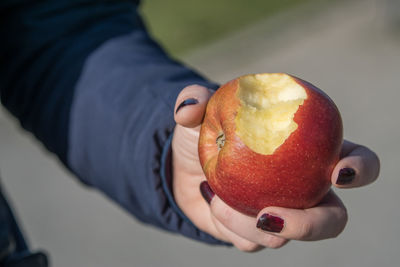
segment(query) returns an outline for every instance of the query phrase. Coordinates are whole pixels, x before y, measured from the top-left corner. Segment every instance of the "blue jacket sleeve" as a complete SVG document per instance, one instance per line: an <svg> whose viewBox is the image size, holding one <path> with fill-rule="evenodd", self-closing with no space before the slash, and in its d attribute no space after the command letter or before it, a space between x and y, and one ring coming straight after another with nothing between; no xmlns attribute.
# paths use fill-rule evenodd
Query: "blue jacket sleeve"
<svg viewBox="0 0 400 267"><path fill-rule="evenodd" d="M191 70L169 58L164 52L148 35L136 11L134 4L126 1L85 1L86 5L69 4L75 1L64 1L60 0L41 5L34 1L30 9L19 9L13 5L13 16L1 19L9 28L0 34L9 36L8 43L2 45L2 65L0 71L1 101L20 120L23 127L35 134L49 150L57 154L65 165L83 182L100 190L141 221L165 230L179 233L190 238L212 244L224 244L196 228L177 207L170 189L171 177L170 161L171 157L170 139L174 127L173 110L176 97L183 87L196 83L212 88L217 87ZM18 37L11 34L19 29ZM15 21L15 16L24 19Z"/></svg>

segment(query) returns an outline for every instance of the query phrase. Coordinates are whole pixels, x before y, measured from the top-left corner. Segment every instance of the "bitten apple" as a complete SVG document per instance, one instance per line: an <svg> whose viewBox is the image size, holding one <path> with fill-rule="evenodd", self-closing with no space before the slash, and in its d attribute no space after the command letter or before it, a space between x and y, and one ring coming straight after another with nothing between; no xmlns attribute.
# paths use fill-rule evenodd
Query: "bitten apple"
<svg viewBox="0 0 400 267"><path fill-rule="evenodd" d="M262 208L269 206L277 206L302 209L314 206L320 202L331 186L330 176L334 167L338 160L342 142L342 122L340 114L333 101L323 92L311 84L298 78L282 73L258 74L242 76L223 85L209 100L204 120L201 127L199 143L199 158L209 184L213 191L226 203L241 212L255 217Z"/></svg>

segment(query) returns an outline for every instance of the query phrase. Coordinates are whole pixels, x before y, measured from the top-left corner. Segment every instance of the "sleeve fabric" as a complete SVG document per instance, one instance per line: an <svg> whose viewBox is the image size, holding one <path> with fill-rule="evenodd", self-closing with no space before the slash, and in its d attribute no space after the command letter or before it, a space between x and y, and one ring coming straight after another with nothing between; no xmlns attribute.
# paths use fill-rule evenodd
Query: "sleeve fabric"
<svg viewBox="0 0 400 267"><path fill-rule="evenodd" d="M57 154L63 163L84 183L98 189L141 221L165 230L179 233L190 238L212 244L225 244L196 228L177 207L170 189L171 175L170 165L171 155L170 141L174 126L173 111L175 100L181 89L190 84L200 84L213 89L217 87L181 64L170 59L165 53L149 36L137 12L135 1L80 1L48 0L44 1L9 1L7 17L1 14L2 36L7 36L0 46L0 79L1 101L20 121L22 126L33 133L51 151Z"/></svg>

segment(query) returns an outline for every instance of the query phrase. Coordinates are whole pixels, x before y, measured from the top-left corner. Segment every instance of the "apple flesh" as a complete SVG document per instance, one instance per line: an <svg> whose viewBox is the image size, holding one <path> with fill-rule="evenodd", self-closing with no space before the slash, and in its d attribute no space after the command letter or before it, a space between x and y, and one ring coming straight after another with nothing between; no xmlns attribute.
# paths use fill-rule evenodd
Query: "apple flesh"
<svg viewBox="0 0 400 267"><path fill-rule="evenodd" d="M255 217L259 211L268 206L277 206L302 209L314 206L320 202L331 186L331 173L338 160L342 142L342 121L339 111L331 99L319 89L307 82L287 74L275 73L271 74L258 74L242 76L223 85L209 100L204 120L201 127L199 142L199 158L210 187L223 201L240 212Z"/></svg>

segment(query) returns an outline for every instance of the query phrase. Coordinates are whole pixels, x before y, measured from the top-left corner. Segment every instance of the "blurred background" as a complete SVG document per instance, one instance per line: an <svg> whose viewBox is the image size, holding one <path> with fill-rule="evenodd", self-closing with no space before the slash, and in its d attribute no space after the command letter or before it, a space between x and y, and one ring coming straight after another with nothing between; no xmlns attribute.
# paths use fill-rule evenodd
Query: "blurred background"
<svg viewBox="0 0 400 267"><path fill-rule="evenodd" d="M213 80L222 83L244 73L271 72L285 72L301 77L326 91L337 104L344 120L345 138L368 146L378 153L382 164L381 175L377 182L367 187L351 190L335 190L347 206L350 217L346 230L336 239L317 242L303 242L293 241L280 250L268 249L255 254L246 254L233 249L209 246L142 225L97 192L83 187L48 153L28 134L22 131L6 111L0 110L0 162L1 178L33 247L47 249L53 267L79 266L203 266L270 266L323 267L334 266L391 267L400 265L400 199L398 169L400 162L400 130L398 101L400 94L400 0L260 0L246 1L234 0L204 1L186 0L143 0L141 10L152 34L176 58Z"/></svg>

